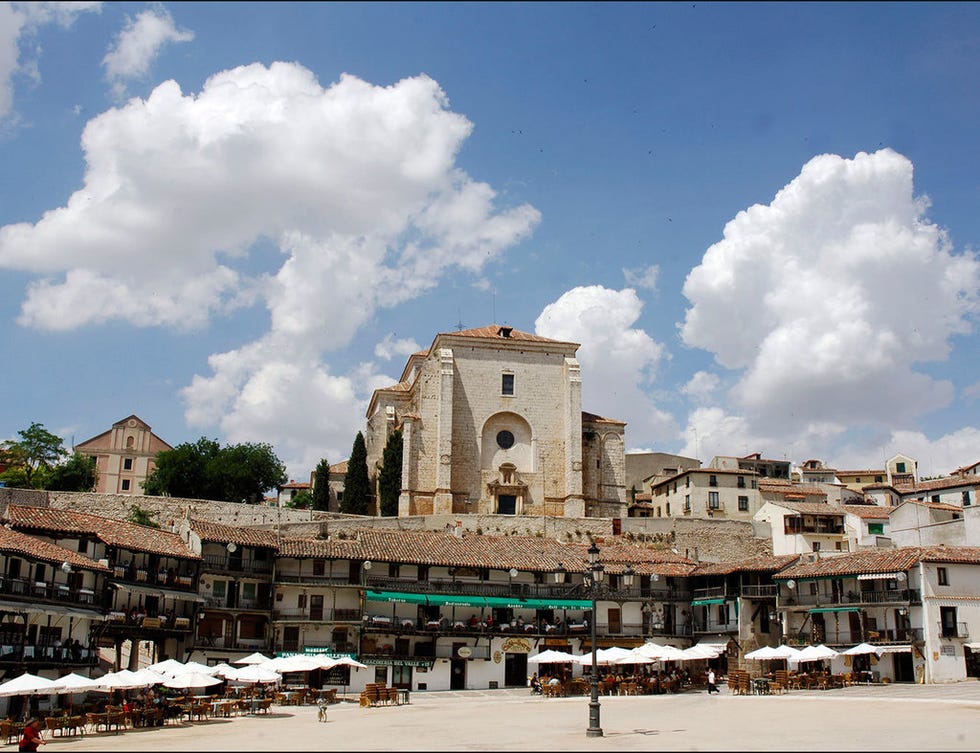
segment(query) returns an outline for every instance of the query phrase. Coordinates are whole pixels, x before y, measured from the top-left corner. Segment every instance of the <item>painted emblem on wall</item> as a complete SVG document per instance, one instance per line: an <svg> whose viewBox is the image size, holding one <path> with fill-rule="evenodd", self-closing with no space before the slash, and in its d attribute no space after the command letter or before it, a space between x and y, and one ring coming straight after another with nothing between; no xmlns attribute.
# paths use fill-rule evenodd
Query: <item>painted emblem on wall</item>
<svg viewBox="0 0 980 753"><path fill-rule="evenodd" d="M527 639L521 638L509 638L502 643L501 648L503 651L513 653L529 653L531 649L531 644Z"/></svg>

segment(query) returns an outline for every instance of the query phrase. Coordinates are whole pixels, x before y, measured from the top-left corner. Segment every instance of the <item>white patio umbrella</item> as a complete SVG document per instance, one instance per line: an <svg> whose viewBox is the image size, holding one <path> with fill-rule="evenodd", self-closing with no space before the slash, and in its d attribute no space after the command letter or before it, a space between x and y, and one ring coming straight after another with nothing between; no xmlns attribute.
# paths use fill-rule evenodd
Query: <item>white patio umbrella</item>
<svg viewBox="0 0 980 753"><path fill-rule="evenodd" d="M225 674L225 679L231 681L249 684L261 683L265 684L278 682L282 679L282 675L272 670L264 668L258 665L252 664L239 668Z"/></svg>
<svg viewBox="0 0 980 753"><path fill-rule="evenodd" d="M627 656L625 656L614 663L619 664L643 664L656 663L658 660L641 652L637 649L632 649Z"/></svg>
<svg viewBox="0 0 980 753"><path fill-rule="evenodd" d="M809 645L801 650L795 660L800 662L817 661L828 659L832 659L840 654L838 652L822 644L818 645Z"/></svg>
<svg viewBox="0 0 980 753"><path fill-rule="evenodd" d="M57 682L26 672L21 675L0 685L0 696L33 695L47 695L59 692Z"/></svg>
<svg viewBox="0 0 980 753"><path fill-rule="evenodd" d="M75 673L71 673L62 677L55 681L58 688L57 692L67 694L80 693L95 689L98 684L96 680Z"/></svg>
<svg viewBox="0 0 980 753"><path fill-rule="evenodd" d="M671 645L665 645L660 647L659 654L656 658L661 661L683 661L688 659L683 650Z"/></svg>
<svg viewBox="0 0 980 753"><path fill-rule="evenodd" d="M168 678L168 675L151 670L147 667L136 672L135 674L139 679L146 680L149 686L150 685L160 684Z"/></svg>
<svg viewBox="0 0 980 753"><path fill-rule="evenodd" d="M97 684L92 690L111 693L116 690L124 690L147 687L157 682L130 670L120 670L120 671L107 674L95 680Z"/></svg>
<svg viewBox="0 0 980 753"><path fill-rule="evenodd" d="M266 656L259 652L255 652L247 656L232 662L234 664L239 665L258 665L270 661L271 657Z"/></svg>
<svg viewBox="0 0 980 753"><path fill-rule="evenodd" d="M73 695L77 693L83 693L92 690L96 690L97 682L90 678L75 673L71 673L62 677L55 681L58 688L58 692L68 695L69 709L73 709Z"/></svg>
<svg viewBox="0 0 980 753"><path fill-rule="evenodd" d="M788 661L796 661L798 656L801 652L797 649L785 644L783 644L774 649L775 655L771 658L778 659L784 659Z"/></svg>
<svg viewBox="0 0 980 753"><path fill-rule="evenodd" d="M633 651L639 654L655 660L659 658L663 649L665 647L650 640L642 645L633 649Z"/></svg>
<svg viewBox="0 0 980 753"><path fill-rule="evenodd" d="M873 654L878 655L879 651L877 648L867 643L861 643L842 652L840 652L844 655L852 656L866 654Z"/></svg>
<svg viewBox="0 0 980 753"><path fill-rule="evenodd" d="M630 650L620 647L613 646L605 649L598 649L596 652L596 661L597 665L611 665L617 663L618 660L630 655ZM575 657L575 661L583 666L590 666L592 663L592 652Z"/></svg>
<svg viewBox="0 0 980 753"><path fill-rule="evenodd" d="M528 658L526 663L531 664L570 663L577 663L578 657L572 654L565 652L553 650L546 650Z"/></svg>
<svg viewBox="0 0 980 753"><path fill-rule="evenodd" d="M744 656L745 659L758 660L769 660L784 657L778 656L775 647L765 646L760 648L747 653Z"/></svg>
<svg viewBox="0 0 980 753"><path fill-rule="evenodd" d="M705 646L695 645L682 650L682 652L685 656L685 660L689 661L713 659L719 655L717 651Z"/></svg>
<svg viewBox="0 0 980 753"><path fill-rule="evenodd" d="M202 664L198 662L186 662L176 674L181 675L194 672L202 674L211 675L215 675L214 667Z"/></svg>
<svg viewBox="0 0 980 753"><path fill-rule="evenodd" d="M146 668L158 673L172 676L174 674L183 671L185 664L174 659L166 659L166 660L151 665Z"/></svg>
<svg viewBox="0 0 980 753"><path fill-rule="evenodd" d="M333 662L332 666L346 665L358 669L363 668L367 670L368 666L348 656L342 656L330 660ZM328 666L323 668L329 668Z"/></svg>
<svg viewBox="0 0 980 753"><path fill-rule="evenodd" d="M237 668L223 662L211 667L215 676L225 677L227 673L237 671Z"/></svg>
<svg viewBox="0 0 980 753"><path fill-rule="evenodd" d="M164 687L179 689L195 689L208 687L219 684L224 681L220 678L209 674L194 671L182 673L162 683Z"/></svg>

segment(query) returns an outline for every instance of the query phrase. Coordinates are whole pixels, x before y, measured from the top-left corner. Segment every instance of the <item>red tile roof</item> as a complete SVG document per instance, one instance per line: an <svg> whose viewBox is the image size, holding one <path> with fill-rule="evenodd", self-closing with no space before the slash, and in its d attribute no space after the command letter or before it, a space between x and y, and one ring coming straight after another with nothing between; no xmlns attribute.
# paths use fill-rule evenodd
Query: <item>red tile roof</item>
<svg viewBox="0 0 980 753"><path fill-rule="evenodd" d="M883 573L907 571L919 562L920 549L916 547L904 547L906 548L865 550L846 554L821 556L814 562L804 562L781 571L775 577L779 579L799 579Z"/></svg>
<svg viewBox="0 0 980 753"><path fill-rule="evenodd" d="M494 324L481 327L458 331L439 333L438 337L447 337L445 336L500 340L550 343L559 343L574 345L579 344L560 341L529 333L503 325ZM510 329L509 335L505 337L500 334L501 329Z"/></svg>
<svg viewBox="0 0 980 753"><path fill-rule="evenodd" d="M778 556L761 556L735 562L704 563L697 566L691 574L692 576L715 575L726 575L738 572L776 572L790 565L799 559L799 555L791 554Z"/></svg>
<svg viewBox="0 0 980 753"><path fill-rule="evenodd" d="M772 500L768 503L788 509L801 514L814 515L833 515L844 516L844 510L840 507L824 502L801 502L782 499L784 500Z"/></svg>
<svg viewBox="0 0 980 753"><path fill-rule="evenodd" d="M7 517L14 528L35 532L78 534L85 534L96 537L108 545L121 548L187 559L200 559L199 555L190 550L178 535L169 531L85 513L57 509L15 505L8 505Z"/></svg>
<svg viewBox="0 0 980 753"><path fill-rule="evenodd" d="M564 544L542 537L492 536L467 533L460 538L451 533L416 531L386 531L374 529L360 529L350 532L351 539L332 538L328 540L283 539L280 549L280 557L343 559L359 559L376 561L501 569L515 568L527 571L554 572L560 565L571 572L584 572L587 568L587 544ZM608 573L621 573L628 564L640 575L684 576L689 573L695 563L669 551L653 549L608 537L600 546L600 558Z"/></svg>
<svg viewBox="0 0 980 753"><path fill-rule="evenodd" d="M271 548L275 549L277 545L277 537L274 531L245 526L231 526L203 520L191 520L190 527L203 541L221 543L233 543L244 546Z"/></svg>
<svg viewBox="0 0 980 753"><path fill-rule="evenodd" d="M962 475L964 476L947 477L921 482L912 486L907 487L903 486L902 490L905 494L923 491L931 491L952 488L957 488L963 486L975 486L980 485L980 476L974 475Z"/></svg>
<svg viewBox="0 0 980 753"><path fill-rule="evenodd" d="M841 505L842 509L846 512L857 516L863 519L887 519L894 508L875 505Z"/></svg>
<svg viewBox="0 0 980 753"><path fill-rule="evenodd" d="M109 568L74 551L0 525L0 551L17 554L36 560L59 565L67 561L75 568L101 572L108 572Z"/></svg>

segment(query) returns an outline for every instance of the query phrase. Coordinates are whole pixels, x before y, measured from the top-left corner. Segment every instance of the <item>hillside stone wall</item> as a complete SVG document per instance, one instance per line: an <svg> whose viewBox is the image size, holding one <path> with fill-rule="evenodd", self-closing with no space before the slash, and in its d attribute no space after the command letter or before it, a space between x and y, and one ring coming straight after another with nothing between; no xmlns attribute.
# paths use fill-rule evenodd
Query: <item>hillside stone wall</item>
<svg viewBox="0 0 980 753"><path fill-rule="evenodd" d="M135 505L150 515L161 527L170 528L188 516L233 526L251 526L280 531L283 536L301 538L323 538L343 535L352 529L370 527L395 530L433 531L460 531L497 536L543 536L564 543L588 543L592 538L613 536L613 520L609 518L581 518L476 514L447 514L383 518L204 500L130 495L41 491L0 488L0 514L5 515L7 504L25 504L69 510L126 520ZM678 554L704 562L731 561L772 554L771 541L764 530L757 530L750 522L667 518L625 518L620 521L622 535L637 542L677 550Z"/></svg>

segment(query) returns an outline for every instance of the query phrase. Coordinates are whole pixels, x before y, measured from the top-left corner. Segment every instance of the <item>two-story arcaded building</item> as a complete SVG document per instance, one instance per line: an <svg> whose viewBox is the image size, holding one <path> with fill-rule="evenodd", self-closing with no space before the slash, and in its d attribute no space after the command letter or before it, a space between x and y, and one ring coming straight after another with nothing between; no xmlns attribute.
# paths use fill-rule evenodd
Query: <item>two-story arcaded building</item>
<svg viewBox="0 0 980 753"><path fill-rule="evenodd" d="M624 422L582 412L581 377L576 355L578 344L553 340L504 326L491 326L437 335L429 349L410 356L398 384L375 391L368 407L366 441L369 472L376 476L387 439L393 430L402 430L403 458L399 515L467 513L625 518L626 512Z"/></svg>

